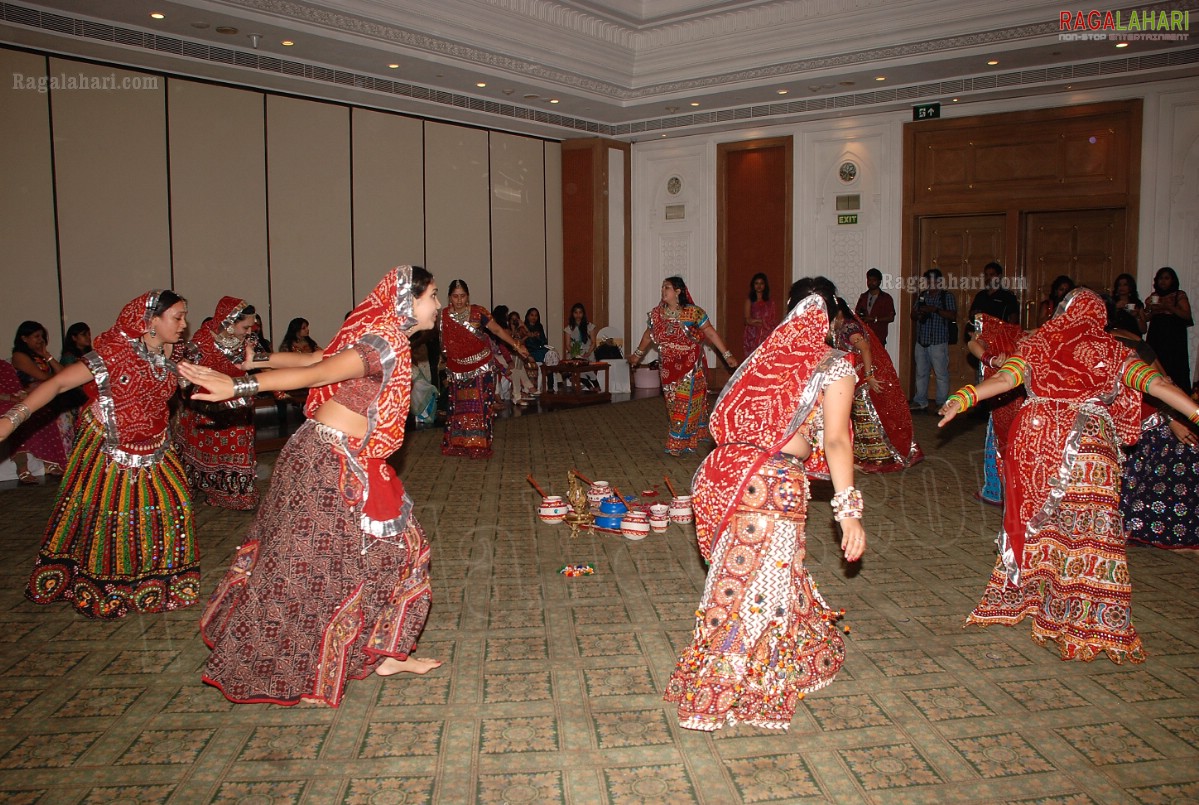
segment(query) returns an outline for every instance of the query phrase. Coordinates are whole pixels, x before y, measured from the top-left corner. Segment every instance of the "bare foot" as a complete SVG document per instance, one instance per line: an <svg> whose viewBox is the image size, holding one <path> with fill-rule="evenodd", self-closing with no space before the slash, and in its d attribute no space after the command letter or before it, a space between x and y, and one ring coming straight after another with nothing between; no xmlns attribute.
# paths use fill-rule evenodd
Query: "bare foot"
<svg viewBox="0 0 1199 805"><path fill-rule="evenodd" d="M442 665L442 661L429 658L420 658L410 657L402 661L392 657L388 657L376 667L375 671L377 675L385 677L404 672L422 675Z"/></svg>

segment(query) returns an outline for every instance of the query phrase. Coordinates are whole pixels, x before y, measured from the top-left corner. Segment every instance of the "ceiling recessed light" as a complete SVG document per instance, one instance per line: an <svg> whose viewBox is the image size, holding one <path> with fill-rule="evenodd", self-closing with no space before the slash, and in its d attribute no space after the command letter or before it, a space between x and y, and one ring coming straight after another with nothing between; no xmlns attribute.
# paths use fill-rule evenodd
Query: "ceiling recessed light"
<svg viewBox="0 0 1199 805"><path fill-rule="evenodd" d="M159 12L154 12L150 14L151 19L160 20L165 19L165 15Z"/></svg>
<svg viewBox="0 0 1199 805"><path fill-rule="evenodd" d="M480 88L484 88L488 85L487 84L486 82L477 82L476 87Z"/></svg>
<svg viewBox="0 0 1199 805"><path fill-rule="evenodd" d="M390 69L397 69L401 66L397 63L393 63L386 66Z"/></svg>
<svg viewBox="0 0 1199 805"><path fill-rule="evenodd" d="M886 76L877 76L875 79L876 81L881 82L886 80Z"/></svg>
<svg viewBox="0 0 1199 805"><path fill-rule="evenodd" d="M191 22L191 27L202 30L207 29L211 26L206 22Z"/></svg>
<svg viewBox="0 0 1199 805"><path fill-rule="evenodd" d="M294 41L290 40L282 40L280 45L287 47L294 46Z"/></svg>
<svg viewBox="0 0 1199 805"><path fill-rule="evenodd" d="M784 89L779 89L778 91L777 89L777 94L782 95L787 95L789 91L790 90Z"/></svg>
<svg viewBox="0 0 1199 805"><path fill-rule="evenodd" d="M693 107L699 107L701 103L697 102L692 102L689 104Z"/></svg>
<svg viewBox="0 0 1199 805"><path fill-rule="evenodd" d="M555 99L550 99L549 102L551 104L556 104L561 103L559 99L553 98Z"/></svg>
<svg viewBox="0 0 1199 805"><path fill-rule="evenodd" d="M667 134L663 133L662 135L661 133L661 138L666 138L667 136Z"/></svg>
<svg viewBox="0 0 1199 805"><path fill-rule="evenodd" d="M673 114L679 112L679 107L674 105L669 105L665 107L665 111L670 114Z"/></svg>
<svg viewBox="0 0 1199 805"><path fill-rule="evenodd" d="M992 59L992 60L987 61L987 65L990 66L995 66L999 64L998 60L996 60Z"/></svg>
<svg viewBox="0 0 1199 805"><path fill-rule="evenodd" d="M956 97L952 99L952 102L955 103L959 102L959 98L956 98Z"/></svg>
<svg viewBox="0 0 1199 805"><path fill-rule="evenodd" d="M1129 43L1125 42L1120 42L1115 45L1116 48L1125 48L1129 46Z"/></svg>
<svg viewBox="0 0 1199 805"><path fill-rule="evenodd" d="M234 35L238 33L239 29L235 27L227 26L220 26L214 29L217 33L224 35Z"/></svg>
<svg viewBox="0 0 1199 805"><path fill-rule="evenodd" d="M837 83L841 86L849 87L850 86L854 86L855 82L851 80L845 80Z"/></svg>

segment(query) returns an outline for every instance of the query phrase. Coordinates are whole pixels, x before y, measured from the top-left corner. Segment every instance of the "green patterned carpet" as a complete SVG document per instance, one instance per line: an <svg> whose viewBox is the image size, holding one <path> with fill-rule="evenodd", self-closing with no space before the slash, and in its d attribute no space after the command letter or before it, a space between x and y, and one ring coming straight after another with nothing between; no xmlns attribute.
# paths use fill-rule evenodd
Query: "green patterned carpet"
<svg viewBox="0 0 1199 805"><path fill-rule="evenodd" d="M54 494L48 487L0 490L0 547L4 577L0 601L0 801L8 803L300 803L885 803L930 802L1158 803L1199 801L1199 557L1133 547L1134 617L1151 657L1143 666L1067 663L1031 640L1028 627L962 630L962 617L975 603L991 567L998 510L975 503L983 430L978 422L940 438L928 416L916 423L929 460L901 475L863 478L870 550L858 573L842 565L833 541L827 487L817 487L808 544L813 574L829 604L847 610L848 660L836 683L804 700L788 734L738 726L713 736L680 730L660 692L689 633L705 574L690 532L676 525L637 544L615 536L585 535L571 542L566 526L539 523L527 473L562 494L568 468L614 482L627 494L662 485L663 473L685 486L698 460L662 454L665 414L658 398L504 420L497 427L496 454L488 463L440 457L438 431L411 434L401 468L433 547L434 607L419 653L441 657L447 664L426 676L352 682L340 709L231 704L198 679L207 652L197 635L198 609L109 623L86 621L65 606L35 607L21 595ZM252 515L200 507L198 517L206 594L215 584ZM557 572L564 563L594 562L596 576L568 579Z"/></svg>

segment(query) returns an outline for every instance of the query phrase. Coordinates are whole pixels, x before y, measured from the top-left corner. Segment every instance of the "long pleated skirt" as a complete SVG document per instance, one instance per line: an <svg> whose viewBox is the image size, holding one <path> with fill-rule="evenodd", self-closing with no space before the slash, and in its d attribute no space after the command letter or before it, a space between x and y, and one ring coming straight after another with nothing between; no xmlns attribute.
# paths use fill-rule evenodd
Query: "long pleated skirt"
<svg viewBox="0 0 1199 805"><path fill-rule="evenodd" d="M168 449L161 460L147 467L129 468L112 461L102 450L105 436L102 426L88 410L81 417L78 436L59 489L58 496L25 595L39 605L64 600L89 618L116 619L135 612L152 613L189 607L199 601L199 556L195 539L190 496L182 464L173 449Z"/></svg>
<svg viewBox="0 0 1199 805"><path fill-rule="evenodd" d="M251 528L201 616L201 635L212 651L203 671L203 681L218 687L231 702L293 705L306 700L337 707L349 680L365 678L384 657L407 658L424 626L430 606L429 547L414 517L405 533L385 541L371 538L359 529L361 505L348 503L342 491L341 463L328 438L329 429L310 419L293 435L277 459L273 479Z"/></svg>

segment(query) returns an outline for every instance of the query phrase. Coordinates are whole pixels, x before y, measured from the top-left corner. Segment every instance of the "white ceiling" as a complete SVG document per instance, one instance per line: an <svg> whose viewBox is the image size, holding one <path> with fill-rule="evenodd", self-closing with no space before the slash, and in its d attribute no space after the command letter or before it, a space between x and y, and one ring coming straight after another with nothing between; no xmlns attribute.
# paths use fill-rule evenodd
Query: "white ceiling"
<svg viewBox="0 0 1199 805"><path fill-rule="evenodd" d="M553 138L600 135L628 140L907 108L916 103L978 100L1199 76L1199 39L1136 41L1119 50L1113 41L1062 41L1058 14L1071 5L1033 0L590 0L27 0L0 0L0 42L154 70L337 100ZM1199 25L1199 0L1133 5L1088 0L1085 8L1122 12L1189 10Z"/></svg>

